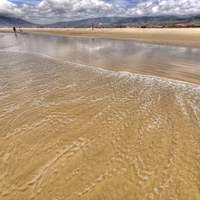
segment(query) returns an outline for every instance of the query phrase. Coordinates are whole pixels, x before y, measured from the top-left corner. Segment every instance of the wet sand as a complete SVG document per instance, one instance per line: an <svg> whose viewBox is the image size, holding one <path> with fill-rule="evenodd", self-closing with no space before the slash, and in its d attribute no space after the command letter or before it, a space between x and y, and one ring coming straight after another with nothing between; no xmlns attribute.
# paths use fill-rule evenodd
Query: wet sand
<svg viewBox="0 0 200 200"><path fill-rule="evenodd" d="M126 71L137 74L150 75L171 79L183 81L191 83L200 84L200 75L199 60L197 55L200 50L199 46L200 40L200 29L195 28L188 29L184 28L180 29L133 29L128 28L120 29L98 29L92 30L89 28L54 29L54 28L34 28L30 29L24 29L24 33L29 33L31 32L38 33L38 39L35 40L33 35L32 38L26 35L30 39L21 48L22 51L26 51L30 50L36 52L47 54L54 56L54 52L57 52L56 57L62 60L66 58L72 62L83 64L114 71ZM66 44L65 38L61 37L55 41L55 38L51 35L66 35L76 37L83 40L74 46L73 42ZM116 40L104 40L108 42L101 42L98 38L105 38L118 39ZM139 41L140 44L132 43L130 42L129 46L127 45L129 41ZM19 33L18 34L18 41L24 36ZM0 29L6 31L13 31L10 29ZM15 39L11 44L18 42ZM91 42L86 41L91 37ZM138 47L134 49L130 45ZM53 51L56 46L57 50ZM128 49L124 49L126 45ZM49 34L49 37L44 36ZM17 50L18 47L14 48ZM41 35L42 32L43 38Z"/></svg>
<svg viewBox="0 0 200 200"><path fill-rule="evenodd" d="M173 45L190 46L200 47L200 28L155 28L144 28L146 29L138 28L96 28L93 30L90 28L24 28L23 31L26 32L44 33L55 34L66 35L81 36L85 36L105 38L121 39L128 40L132 40L152 43L165 44ZM0 28L0 31L12 31L12 29L10 29Z"/></svg>
<svg viewBox="0 0 200 200"><path fill-rule="evenodd" d="M127 72L107 70L81 64L72 63L62 59L58 59L38 52L26 52L27 46L19 41L18 45L0 51L0 185L0 200L44 200L48 199L55 200L92 200L96 199L115 200L125 199L130 200L200 200L200 187L200 85L164 79L158 77L135 74ZM53 45L56 52L60 47L63 52L70 53L60 45L54 46L51 39L43 50L52 50ZM40 42L31 44L38 50L43 41L43 37ZM154 66L161 72L160 61ZM77 53L80 48L75 46L73 51ZM152 65L145 64L147 70ZM79 55L85 57L80 51Z"/></svg>

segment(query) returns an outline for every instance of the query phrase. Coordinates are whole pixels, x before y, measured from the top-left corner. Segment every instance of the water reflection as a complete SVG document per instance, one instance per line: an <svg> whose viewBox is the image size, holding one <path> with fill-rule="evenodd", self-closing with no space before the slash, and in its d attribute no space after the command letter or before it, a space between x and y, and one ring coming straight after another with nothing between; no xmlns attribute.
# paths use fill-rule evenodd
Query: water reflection
<svg viewBox="0 0 200 200"><path fill-rule="evenodd" d="M0 49L2 49L18 45L22 43L24 38L23 39L23 35L20 34L20 35L16 33L11 34L5 33L3 34L2 32L0 35Z"/></svg>
<svg viewBox="0 0 200 200"><path fill-rule="evenodd" d="M155 75L160 77L176 79L190 82L200 84L200 67L199 69L200 56L199 58L200 48L193 48L152 44L129 41L107 39L103 39L84 37L71 37L50 35L34 34L25 34L25 41L19 46L10 48L10 50L17 50L44 54L61 60L84 64L90 66L116 71L128 71L134 73L149 75ZM7 36L2 39L6 38L5 42L14 42L9 38L12 36Z"/></svg>

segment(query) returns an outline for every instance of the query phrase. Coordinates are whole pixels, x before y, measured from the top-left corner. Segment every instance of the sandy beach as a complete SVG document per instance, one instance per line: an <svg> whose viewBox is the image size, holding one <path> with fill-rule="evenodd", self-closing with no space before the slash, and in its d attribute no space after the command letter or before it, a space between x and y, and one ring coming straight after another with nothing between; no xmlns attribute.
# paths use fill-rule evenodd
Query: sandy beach
<svg viewBox="0 0 200 200"><path fill-rule="evenodd" d="M77 36L84 36L104 38L108 38L128 40L140 41L144 42L162 44L189 46L200 47L200 28L143 28L145 29L139 28L96 28L93 30L90 28L24 28L23 31L26 32L43 33L64 35ZM0 31L12 31L12 28L0 28Z"/></svg>
<svg viewBox="0 0 200 200"><path fill-rule="evenodd" d="M96 28L93 30L90 28L23 28L24 33L36 33L54 35L73 36L100 39L98 38L115 39L122 41L138 41L148 45L161 44L160 48L165 48L166 46L174 48L185 48L177 50L187 52L185 56L190 54L190 57L187 62L184 62L182 58L180 61L177 53L179 52L172 50L174 52L169 59L165 52L163 57L158 51L155 55L158 57L156 59L155 56L151 57L151 65L157 67L153 68L143 68L140 66L148 66L149 60L148 56L142 59L143 64L141 62L139 53L138 55L139 63L137 60L137 56L134 54L134 68L133 65L128 66L128 64L120 67L116 67L115 60L119 57L120 59L124 59L123 63L127 63L125 56L121 57L122 54L116 55L117 56L111 64L111 59L107 56L102 57L97 63L95 57L100 56L97 52L93 54L87 53L83 54L87 50L83 50L78 57L89 57L85 61L77 59L77 54L80 50L80 46L76 50L76 54L74 57L74 50L71 51L72 54L68 53L72 62L75 62L102 68L107 69L113 71L127 71L133 73L156 76L166 78L184 81L192 83L199 84L199 76L200 72L196 64L191 65L191 62L195 62L191 55L194 55L189 53L191 50L185 50L188 48L197 48L192 50L193 51L197 51L200 46L200 29L196 28L173 28L175 29L159 28L155 29L151 28ZM12 33L12 28L2 28L0 31L3 35L3 32L8 32ZM116 51L120 49L113 47L112 53L113 55L113 50ZM156 61L160 60L159 65ZM63 54L61 50L59 55ZM126 55L130 53L127 51ZM91 48L91 46L86 48ZM145 48L143 46L143 51ZM70 47L71 49L74 47Z"/></svg>
<svg viewBox="0 0 200 200"><path fill-rule="evenodd" d="M96 199L117 200L125 199L130 200L166 200L171 199L196 200L200 198L199 186L200 130L200 104L199 100L200 92L199 86L142 76L129 73L115 72L92 68L75 64L71 64L38 54L33 54L16 51L2 51L0 68L1 74L0 90L1 96L0 111L0 144L1 148L0 159L0 173L1 181L0 200L41 200L45 199L58 200L92 200Z"/></svg>
<svg viewBox="0 0 200 200"><path fill-rule="evenodd" d="M200 200L199 180L200 174L200 79L199 59L200 45L200 29L48 29L23 29L24 33L37 32L45 34L11 34L12 29L3 29L10 34L3 33L1 28L0 49L0 148L0 200L7 200L67 200L92 200L96 199L117 200L125 199L130 200ZM75 36L79 37L67 37L51 35L45 33ZM148 42L147 43L131 42L127 40ZM170 45L157 45L153 43L166 44ZM114 38L108 40L98 38Z"/></svg>

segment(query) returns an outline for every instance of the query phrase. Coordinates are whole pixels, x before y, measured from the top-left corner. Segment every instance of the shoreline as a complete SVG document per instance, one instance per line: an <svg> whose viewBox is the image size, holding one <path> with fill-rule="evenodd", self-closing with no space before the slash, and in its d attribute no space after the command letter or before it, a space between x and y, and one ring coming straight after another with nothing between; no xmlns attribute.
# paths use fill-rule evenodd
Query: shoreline
<svg viewBox="0 0 200 200"><path fill-rule="evenodd" d="M26 200L32 197L36 200L53 198L54 199L72 199L76 200L103 199L131 199L135 196L138 200L149 199L155 195L156 199L175 197L182 199L187 195L191 199L200 198L199 184L198 180L199 174L199 141L200 137L199 114L199 101L200 91L199 87L146 80L137 77L132 80L126 77L112 75L112 73L99 73L94 70L80 70L80 68L68 67L64 64L59 66L50 59L46 61L43 56L28 57L23 52L20 56L9 51L4 53L6 62L2 62L1 68L2 72L1 86L1 137L0 144L4 152L1 155L2 162L1 166L2 180L6 180L7 185L3 187L0 196L10 199L15 196L22 197L21 200Z"/></svg>
<svg viewBox="0 0 200 200"><path fill-rule="evenodd" d="M111 39L133 41L137 42L162 45L177 46L185 48L189 47L198 48L194 51L200 51L200 29L194 29L186 30L186 28L178 29L179 28L173 29L138 29L124 28L106 29L108 28L92 30L91 28L73 28L69 29L63 28L24 28L23 31L25 33L48 34L64 36L79 37L87 37L94 38ZM147 75L179 81L193 84L198 85L200 84L198 76L200 72L198 68L194 69L185 69L181 72L177 64L174 65L172 60L171 67L175 68L174 73L166 74L162 74L162 69L159 70L158 67L155 71L147 72L141 71L139 67L132 70L129 68L124 70L135 74ZM5 32L14 34L11 28L4 29L0 28L0 38L2 32L2 37ZM103 69L114 70L109 68L101 68ZM121 71L119 68L113 71ZM17 28L17 33L20 34L18 30ZM174 36L170 41L172 35ZM197 37L199 39L197 42Z"/></svg>
<svg viewBox="0 0 200 200"><path fill-rule="evenodd" d="M106 39L111 39L128 40L141 42L159 44L170 45L185 46L192 47L196 47L200 48L200 28L143 28L96 28L93 30L90 28L23 28L23 33L29 33L52 34L58 35L75 36L83 36ZM13 32L11 28L0 28L0 32ZM17 30L18 34L20 32Z"/></svg>

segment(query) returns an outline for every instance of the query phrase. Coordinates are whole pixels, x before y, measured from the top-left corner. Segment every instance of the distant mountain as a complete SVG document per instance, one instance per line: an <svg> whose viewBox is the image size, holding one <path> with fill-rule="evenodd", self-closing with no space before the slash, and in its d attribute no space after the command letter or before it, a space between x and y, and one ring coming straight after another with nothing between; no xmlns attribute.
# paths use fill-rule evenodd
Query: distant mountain
<svg viewBox="0 0 200 200"><path fill-rule="evenodd" d="M11 17L0 16L0 26L21 26L25 27L30 26L34 26L34 24L28 21L23 20L19 18L15 18Z"/></svg>
<svg viewBox="0 0 200 200"><path fill-rule="evenodd" d="M160 16L152 17L154 16L134 17L127 17L129 18L121 17L103 17L86 19L73 21L58 22L53 24L46 24L40 25L36 24L17 18L15 18L0 16L0 26L17 26L28 27L32 26L47 27L91 27L92 23L96 26L97 26L101 23L106 27L114 27L135 26L142 26L140 25L157 26L161 25L164 26L173 26L177 24L178 23L184 23L187 25L195 25L200 26L200 15L196 15L198 16Z"/></svg>
<svg viewBox="0 0 200 200"><path fill-rule="evenodd" d="M144 24L170 24L175 24L181 22L181 23L188 22L199 22L200 24L200 15L196 16L159 16L153 17L149 16L139 17L131 17L127 18L123 17L109 17L93 18L81 20L64 22L60 22L53 24L48 24L45 26L54 27L89 27L93 24L92 23L96 26L98 26L99 23L101 23L105 26L116 26L114 27L121 26L130 26Z"/></svg>
<svg viewBox="0 0 200 200"><path fill-rule="evenodd" d="M120 25L118 24L125 25L139 24L143 24L155 22L164 22L174 20L178 19L177 18L176 16L165 16L155 17L143 16L145 17L141 17L133 18L134 17L129 18L125 18L121 20L120 20L114 25Z"/></svg>
<svg viewBox="0 0 200 200"><path fill-rule="evenodd" d="M199 21L200 23L200 15L196 15L198 16L194 16L188 19L191 21Z"/></svg>
<svg viewBox="0 0 200 200"><path fill-rule="evenodd" d="M80 27L89 27L93 24L92 23L95 25L98 25L100 23L104 24L105 26L109 26L116 23L121 20L125 18L119 17L101 17L99 18L93 18L80 20L74 21L63 22L59 22L54 24L49 24L48 26L65 27L75 27L73 26Z"/></svg>

